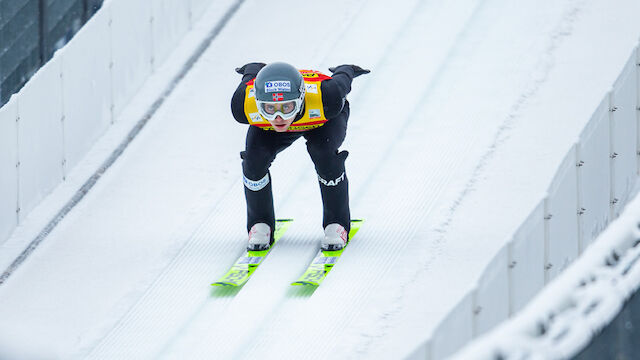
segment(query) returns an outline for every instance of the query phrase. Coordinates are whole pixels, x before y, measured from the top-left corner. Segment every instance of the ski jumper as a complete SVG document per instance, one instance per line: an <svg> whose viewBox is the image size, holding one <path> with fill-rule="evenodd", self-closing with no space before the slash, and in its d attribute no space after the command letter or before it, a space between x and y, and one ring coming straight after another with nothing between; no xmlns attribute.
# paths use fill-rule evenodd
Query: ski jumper
<svg viewBox="0 0 640 360"><path fill-rule="evenodd" d="M350 217L347 175L345 169L345 160L348 155L347 151L337 151L345 139L349 113L349 104L345 97L350 91L354 73L349 66L339 66L330 77L316 71L304 70L300 71L304 78L306 91L304 109L294 120L287 132L277 132L258 113L254 95L253 83L258 71L247 71L232 98L231 107L234 118L240 123L251 125L247 132L245 150L241 152L244 187L247 209L247 231L256 223L265 223L275 229L275 218L270 174L269 169L277 154L285 149L301 137L305 137L307 150L315 166L320 186L323 208L323 228L332 223L337 223L343 226L348 232L350 228Z"/></svg>

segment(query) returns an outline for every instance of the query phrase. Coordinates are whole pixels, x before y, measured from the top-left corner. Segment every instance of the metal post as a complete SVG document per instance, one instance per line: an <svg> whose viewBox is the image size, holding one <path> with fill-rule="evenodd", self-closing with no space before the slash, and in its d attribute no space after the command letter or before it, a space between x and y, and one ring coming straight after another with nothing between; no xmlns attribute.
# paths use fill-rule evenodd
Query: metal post
<svg viewBox="0 0 640 360"><path fill-rule="evenodd" d="M90 17L89 11L89 7L88 0L82 0L82 16L81 20L83 25L87 22Z"/></svg>
<svg viewBox="0 0 640 360"><path fill-rule="evenodd" d="M46 28L47 28L45 12L46 7L45 0L38 0L38 7L39 29L39 46L40 62L40 66L44 65L48 59L47 57L48 52L46 48L46 35L47 33Z"/></svg>

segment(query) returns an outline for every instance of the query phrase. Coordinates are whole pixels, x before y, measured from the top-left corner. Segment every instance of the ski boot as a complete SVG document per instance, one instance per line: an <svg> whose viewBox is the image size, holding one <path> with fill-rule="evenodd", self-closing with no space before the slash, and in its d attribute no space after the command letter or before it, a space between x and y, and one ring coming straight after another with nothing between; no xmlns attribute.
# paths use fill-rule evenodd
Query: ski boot
<svg viewBox="0 0 640 360"><path fill-rule="evenodd" d="M329 251L335 251L343 249L346 245L348 240L348 236L347 232L344 227L336 223L327 225L325 229L325 235L321 245L322 250Z"/></svg>
<svg viewBox="0 0 640 360"><path fill-rule="evenodd" d="M261 251L269 249L271 245L271 229L267 224L263 223L258 223L253 225L248 235L248 244L247 249L250 251Z"/></svg>

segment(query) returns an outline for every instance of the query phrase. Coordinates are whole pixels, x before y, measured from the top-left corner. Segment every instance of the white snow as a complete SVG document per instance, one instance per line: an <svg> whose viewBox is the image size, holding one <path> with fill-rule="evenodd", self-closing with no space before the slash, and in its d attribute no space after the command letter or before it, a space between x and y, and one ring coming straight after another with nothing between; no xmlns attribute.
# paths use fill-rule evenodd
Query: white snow
<svg viewBox="0 0 640 360"><path fill-rule="evenodd" d="M617 317L627 301L640 288L640 268L635 265L640 255L640 247L636 244L640 233L638 226L638 215L640 211L640 199L635 188L635 198L628 203L623 213L608 226L600 235L597 241L563 272L534 297L524 309L515 316L501 324L487 334L473 341L455 355L454 359L493 359L497 358L560 359L572 358L581 352L597 334L601 333Z"/></svg>
<svg viewBox="0 0 640 360"><path fill-rule="evenodd" d="M640 34L640 3L634 0L616 2L567 0L549 1L464 0L452 1L325 1L321 7L312 2L247 0L191 71L113 167L0 290L0 348L10 354L34 353L31 357L67 358L398 358L411 352L435 327L475 282L491 257L540 200L562 158L625 63ZM279 155L272 169L277 215L297 220L242 290L213 289L208 285L225 272L245 246L245 213L239 153L243 149L246 127L233 121L228 103L240 77L232 69L249 61L278 61L325 71L330 66L351 62L372 69L371 74L354 79L350 124L344 148L352 152L347 162L353 216L367 221L322 286L315 290L290 287L316 252L321 234L321 205L316 175L302 140ZM0 248L0 263L5 268L76 188L152 101L194 46L189 46L218 20L209 12L196 30L149 82L111 130L68 178Z"/></svg>

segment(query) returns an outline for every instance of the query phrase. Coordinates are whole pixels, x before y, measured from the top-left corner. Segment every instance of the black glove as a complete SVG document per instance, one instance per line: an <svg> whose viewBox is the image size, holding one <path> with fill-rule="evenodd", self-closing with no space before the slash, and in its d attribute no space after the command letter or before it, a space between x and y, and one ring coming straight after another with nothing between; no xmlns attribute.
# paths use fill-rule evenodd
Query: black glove
<svg viewBox="0 0 640 360"><path fill-rule="evenodd" d="M354 78L361 75L370 73L370 70L366 69L363 69L359 66L350 64L350 65L344 64L346 65L342 65L335 67L330 67L329 70L333 73L334 73L340 70L344 71L348 74L353 78Z"/></svg>
<svg viewBox="0 0 640 360"><path fill-rule="evenodd" d="M259 62L258 62L254 62L252 63L248 63L241 67L235 69L236 72L242 75L255 75L267 64Z"/></svg>

